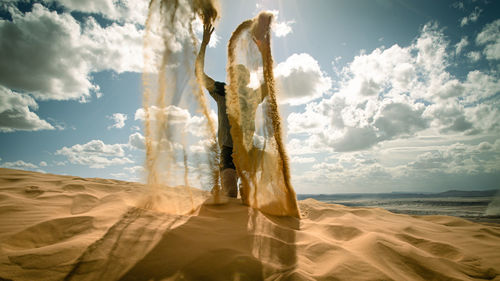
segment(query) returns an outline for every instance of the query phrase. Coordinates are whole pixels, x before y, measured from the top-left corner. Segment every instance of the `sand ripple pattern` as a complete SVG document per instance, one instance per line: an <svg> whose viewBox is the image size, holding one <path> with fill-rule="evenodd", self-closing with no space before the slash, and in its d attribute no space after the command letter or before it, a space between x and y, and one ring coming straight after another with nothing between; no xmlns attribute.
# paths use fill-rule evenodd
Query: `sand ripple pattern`
<svg viewBox="0 0 500 281"><path fill-rule="evenodd" d="M392 213L382 209L358 208L323 203L310 199L300 201L301 219L268 215L243 205L237 199L218 206L201 204L191 215L178 215L137 208L133 202L146 187L136 183L76 178L4 169L0 169L0 280L232 280L500 280L500 225L474 223L460 218L444 216L423 216L417 217ZM184 188L170 192L170 201L185 200ZM44 192L35 197L25 191L28 186L36 186ZM199 200L209 196L202 192L193 192ZM71 190L63 188L71 184L85 187Z"/></svg>

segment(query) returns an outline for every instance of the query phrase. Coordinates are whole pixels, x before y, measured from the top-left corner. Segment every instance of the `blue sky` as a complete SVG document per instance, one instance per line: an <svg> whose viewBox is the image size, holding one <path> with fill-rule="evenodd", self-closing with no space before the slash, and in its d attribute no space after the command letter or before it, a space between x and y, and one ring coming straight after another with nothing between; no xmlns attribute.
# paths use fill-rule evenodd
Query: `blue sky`
<svg viewBox="0 0 500 281"><path fill-rule="evenodd" d="M206 72L217 80L224 82L228 39L238 24L264 10L272 10L276 15L272 41L276 80L279 84L281 106L294 187L300 193L388 192L395 191L443 191L449 189L487 189L500 187L500 109L499 98L500 22L498 1L406 1L400 0L352 1L220 1L221 15L211 47L207 50ZM142 1L90 0L86 1L54 0L35 1L11 0L0 3L0 166L53 173L141 181L144 158L142 122L137 113L141 106L142 42L147 3ZM186 124L196 124L193 112L186 120Z"/></svg>

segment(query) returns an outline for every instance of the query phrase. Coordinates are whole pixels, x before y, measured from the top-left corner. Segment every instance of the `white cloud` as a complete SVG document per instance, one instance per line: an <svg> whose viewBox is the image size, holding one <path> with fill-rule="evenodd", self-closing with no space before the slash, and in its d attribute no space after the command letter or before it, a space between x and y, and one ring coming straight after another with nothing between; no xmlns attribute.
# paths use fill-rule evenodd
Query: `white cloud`
<svg viewBox="0 0 500 281"><path fill-rule="evenodd" d="M460 41L455 45L456 49L456 54L460 54L465 47L469 45L469 43L467 37L467 36L463 37L462 37Z"/></svg>
<svg viewBox="0 0 500 281"><path fill-rule="evenodd" d="M351 104L359 101L374 100L378 99L379 95L391 90L395 95L407 91L414 86L417 81L417 75L418 69L416 60L419 59L412 56L410 48L403 48L397 45L393 46L385 50L379 48L374 50L371 54L361 54L354 59L347 68L344 68L343 75L344 80L342 83L341 95L346 98L347 102ZM428 59L420 58L423 61L433 60ZM389 91L388 95L393 95Z"/></svg>
<svg viewBox="0 0 500 281"><path fill-rule="evenodd" d="M149 109L150 120L154 122L157 120L164 118L170 126L179 126L183 131L188 132L195 136L200 137L205 137L209 136L206 118L203 116L191 115L188 110L174 105L169 105L163 109L163 110L156 106L151 106ZM137 109L135 114L134 119L144 121L146 117L146 113L144 108ZM212 120L216 120L217 116L213 110L211 110L210 113Z"/></svg>
<svg viewBox="0 0 500 281"><path fill-rule="evenodd" d="M126 158L123 148L126 145L120 144L106 144L100 140L93 140L83 144L77 144L70 147L64 147L56 151L56 155L66 156L70 163L88 166L91 168L102 168L113 165L120 165L132 163L134 162L127 157Z"/></svg>
<svg viewBox="0 0 500 281"><path fill-rule="evenodd" d="M457 45L451 45L440 28L433 22L423 27L418 37L407 47L395 45L388 48L377 48L370 53L362 52L342 69L337 71L340 81L338 90L318 101L308 103L303 111L289 114L287 121L289 140L287 147L291 157L305 156L316 159L313 168L292 176L297 192L306 192L313 185L316 192L365 192L375 187L378 191L405 190L447 188L469 188L475 185L479 179L489 187L499 180L500 142L495 140L500 132L500 102L498 98L500 82L495 65L492 69L470 70L465 76L457 77L451 74L447 68L461 61L459 55L468 57L464 49L468 44L464 37ZM486 45L485 50L493 50L497 39L492 23L483 29L482 35L477 37L476 43ZM494 52L488 51L491 59Z"/></svg>
<svg viewBox="0 0 500 281"><path fill-rule="evenodd" d="M492 60L496 60L500 59L500 18L491 23L486 25L481 32L477 35L476 40L477 45L484 45L484 49L483 52L486 58Z"/></svg>
<svg viewBox="0 0 500 281"><path fill-rule="evenodd" d="M39 164L40 167L46 167L47 165L48 164L44 161L41 161Z"/></svg>
<svg viewBox="0 0 500 281"><path fill-rule="evenodd" d="M460 24L461 28L462 27L470 23L476 22L478 19L482 11L483 10L478 7L475 7L474 11L468 16L461 19Z"/></svg>
<svg viewBox="0 0 500 281"><path fill-rule="evenodd" d="M479 60L481 57L481 53L477 51L472 51L468 53L467 52L466 57L470 59L471 62L475 62L479 61Z"/></svg>
<svg viewBox="0 0 500 281"><path fill-rule="evenodd" d="M464 101L469 105L479 102L484 99L491 98L500 92L500 79L497 75L493 74L489 74L482 72L478 70L473 70L467 74L467 78L465 82L464 80L463 86L465 89L464 95L465 97Z"/></svg>
<svg viewBox="0 0 500 281"><path fill-rule="evenodd" d="M494 98L500 88L500 79L494 75L476 70L469 72L466 79L460 80L446 71L453 57L448 55L449 43L440 29L434 22L424 26L419 37L408 47L393 46L387 49L378 48L370 53L362 53L358 56L340 72L341 83L337 92L319 101L307 104L304 111L291 113L288 117L288 135L302 135L301 145L305 145L315 152L335 150L344 152L369 149L382 142L413 137L424 131L431 130L445 134L461 133L467 135L498 132L497 119L494 115L498 110L495 106L496 102ZM299 155L303 149L294 144L293 152Z"/></svg>
<svg viewBox="0 0 500 281"><path fill-rule="evenodd" d="M325 161L314 164L311 170L296 174L292 177L297 193L306 193L313 185L315 192L374 192L388 192L398 190L442 191L452 188L471 188L471 185L477 184L477 179L481 179L481 183L490 186L495 186L500 168L497 163L500 159L500 141L491 142L484 141L474 144L453 143L444 145L421 146L418 152L412 147L400 147L398 152L393 151L389 152L383 150L366 152L337 153L332 155ZM381 161L387 152L393 155L413 155L407 161L403 161L399 164L394 165L394 161Z"/></svg>
<svg viewBox="0 0 500 281"><path fill-rule="evenodd" d="M141 133L137 132L135 132L129 136L129 138L128 142L125 146L132 149L145 150L146 148L146 138ZM169 140L163 139L162 138L160 147L169 151L175 150L180 151L182 151L183 147L183 145L179 143L172 140ZM154 145L158 142L152 140L152 144Z"/></svg>
<svg viewBox="0 0 500 281"><path fill-rule="evenodd" d="M39 4L34 4L32 12L23 14L18 11L12 13L12 21L0 21L0 37L2 37L2 44L0 44L0 83L12 89L19 89L30 93L40 99L54 99L58 100L88 98L91 91L98 89L89 81L88 74L91 67L80 57L82 51L78 51L80 43L80 25L68 14L59 14L49 11Z"/></svg>
<svg viewBox="0 0 500 281"><path fill-rule="evenodd" d="M277 10L272 10L268 11L271 12L274 16L274 18L271 25L271 29L276 36L279 37L284 37L293 32L292 26L295 22L294 20L284 21L280 21L279 18L279 11ZM259 4L256 4L257 11L261 10L262 7L259 7Z"/></svg>
<svg viewBox="0 0 500 281"><path fill-rule="evenodd" d="M420 36L418 37L414 47L418 53L417 57L417 61L429 74L434 75L444 71L449 64L447 59L448 57L446 50L448 43L445 39L444 35L441 30L438 29L437 23L427 23L422 29Z"/></svg>
<svg viewBox="0 0 500 281"><path fill-rule="evenodd" d="M286 146L287 150L290 155L301 155L317 153L319 151L324 151L325 149L324 147L320 149L316 149L314 141L317 135L314 135L309 138L305 140L297 139L299 138L294 138L290 139Z"/></svg>
<svg viewBox="0 0 500 281"><path fill-rule="evenodd" d="M125 167L124 170L132 174L137 175L145 172L145 168L142 166L135 166L131 167Z"/></svg>
<svg viewBox="0 0 500 281"><path fill-rule="evenodd" d="M151 106L149 109L149 113L150 117L149 120L157 120L165 118L170 123L185 123L190 119L190 114L188 110L179 107L174 105L169 105L163 109L156 106ZM134 119L144 121L146 118L146 113L144 108L137 109L135 114Z"/></svg>
<svg viewBox="0 0 500 281"><path fill-rule="evenodd" d="M468 107L464 109L466 118L472 123L473 123L476 130L479 130L479 132L488 133L494 133L500 131L500 103L498 100L487 104L480 104L474 107ZM472 133L476 133L474 130Z"/></svg>
<svg viewBox="0 0 500 281"><path fill-rule="evenodd" d="M290 162L292 165L298 163L296 164L301 164L312 163L316 161L317 160L313 157L303 157L295 156L290 159Z"/></svg>
<svg viewBox="0 0 500 281"><path fill-rule="evenodd" d="M141 133L137 132L135 132L129 136L129 140L128 142L129 146L136 149L143 150L145 149L145 138Z"/></svg>
<svg viewBox="0 0 500 281"><path fill-rule="evenodd" d="M451 132L473 132L473 125L471 122L467 121L465 116L464 107L455 100L444 103L434 104L427 107L424 115L432 120L433 127L440 128L440 131L444 133Z"/></svg>
<svg viewBox="0 0 500 281"><path fill-rule="evenodd" d="M460 10L465 10L465 7L463 1L456 1L458 2L454 2L452 5L452 7L453 7Z"/></svg>
<svg viewBox="0 0 500 281"><path fill-rule="evenodd" d="M68 13L51 12L40 4L35 3L31 12L23 13L13 7L9 9L12 16L12 21L4 20L0 21L0 36L2 40L0 44L0 83L6 87L31 94L37 99L46 100L64 100L75 99L86 102L91 96L92 92L98 93L99 87L91 81L90 73L107 69L115 70L119 73L125 71L142 71L142 33L135 25L128 23L123 25L113 24L105 28L100 27L93 18L89 17L82 25Z"/></svg>
<svg viewBox="0 0 500 281"><path fill-rule="evenodd" d="M295 23L294 19L289 21L285 21L279 22L278 21L274 22L272 26L272 30L277 37L284 37L293 32L291 25Z"/></svg>
<svg viewBox="0 0 500 281"><path fill-rule="evenodd" d="M343 134L340 138L331 139L325 136L321 142L331 147L338 152L344 152L362 150L369 148L377 143L378 141L377 135L373 127L347 127L342 130Z"/></svg>
<svg viewBox="0 0 500 281"><path fill-rule="evenodd" d="M23 160L17 160L19 161L11 162L6 162L1 164L0 166L4 168L17 169L37 169L38 167L38 166L32 163L21 161Z"/></svg>
<svg viewBox="0 0 500 281"><path fill-rule="evenodd" d="M125 114L119 113L115 113L111 116L108 116L108 119L112 120L115 123L112 125L108 126L108 129L114 128L118 128L119 129L124 127L125 126L125 122L127 119L127 115Z"/></svg>
<svg viewBox="0 0 500 281"><path fill-rule="evenodd" d="M404 103L395 103L385 104L376 117L373 123L374 127L378 130L378 140L389 140L401 136L409 136L428 127L427 120L422 115L424 108L423 104L417 104L414 106Z"/></svg>
<svg viewBox="0 0 500 281"><path fill-rule="evenodd" d="M467 145L460 143L456 143L452 145L438 148L438 149L418 155L416 160L409 163L407 167L416 170L426 170L451 174L468 173L466 174L494 173L500 170L497 164L500 159L500 143L497 139L496 143L482 142L477 145Z"/></svg>
<svg viewBox="0 0 500 281"><path fill-rule="evenodd" d="M119 173L112 173L110 174L113 180L114 179L123 180L127 180L129 177L129 175L125 173L121 172Z"/></svg>
<svg viewBox="0 0 500 281"><path fill-rule="evenodd" d="M192 144L189 148L191 152L197 155L204 154L206 154L212 144L211 140L207 139L202 139L197 142L197 144L193 145Z"/></svg>
<svg viewBox="0 0 500 281"><path fill-rule="evenodd" d="M143 31L138 29L134 24L126 23L122 25L114 23L104 28L99 25L95 19L89 18L84 22L80 43L84 49L79 51L84 59L90 61L91 71L96 72L109 69L120 73L128 71L135 72L141 72L143 69L143 59L142 46Z"/></svg>
<svg viewBox="0 0 500 281"><path fill-rule="evenodd" d="M32 111L38 109L38 105L32 97L12 91L0 85L0 132L11 132L19 130L31 131L46 130L53 130L56 128L46 121L41 119L37 114Z"/></svg>
<svg viewBox="0 0 500 281"><path fill-rule="evenodd" d="M280 102L296 105L302 104L322 96L325 93L330 90L332 82L330 77L320 69L318 62L311 56L305 53L295 54L288 57L286 61L278 64L274 70L279 97Z"/></svg>
<svg viewBox="0 0 500 281"><path fill-rule="evenodd" d="M148 2L146 1L124 0L119 1L109 0L90 0L84 1L62 0L43 0L46 4L56 3L65 7L69 11L77 11L87 13L92 13L99 14L104 17L113 20L124 21L144 25L147 14Z"/></svg>

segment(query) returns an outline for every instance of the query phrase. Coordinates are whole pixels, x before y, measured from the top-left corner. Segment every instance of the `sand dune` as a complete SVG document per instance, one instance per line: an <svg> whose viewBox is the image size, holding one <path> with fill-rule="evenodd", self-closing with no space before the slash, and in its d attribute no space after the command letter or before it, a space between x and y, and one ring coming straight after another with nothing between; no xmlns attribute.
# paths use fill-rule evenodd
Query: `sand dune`
<svg viewBox="0 0 500 281"><path fill-rule="evenodd" d="M391 213L382 209L355 208L323 203L310 199L299 202L302 219L270 216L242 205L236 200L217 206L201 204L189 215L179 215L137 208L137 201L146 190L142 184L93 178L88 179L5 169L0 169L0 280L500 280L500 226L479 224L453 217L441 216L411 216ZM186 199L183 188L166 191L164 201L180 207ZM204 201L208 196L206 192L194 190L195 203Z"/></svg>

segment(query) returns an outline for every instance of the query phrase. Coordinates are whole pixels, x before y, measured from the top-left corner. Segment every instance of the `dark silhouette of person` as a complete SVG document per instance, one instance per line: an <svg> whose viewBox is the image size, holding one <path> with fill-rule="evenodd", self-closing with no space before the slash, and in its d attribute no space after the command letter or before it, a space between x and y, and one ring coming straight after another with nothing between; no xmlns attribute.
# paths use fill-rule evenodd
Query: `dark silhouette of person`
<svg viewBox="0 0 500 281"><path fill-rule="evenodd" d="M216 101L218 110L218 129L217 136L221 151L221 182L223 194L230 197L236 198L238 193L237 183L238 177L232 155L233 151L233 140L230 133L230 125L227 112L225 83L214 80L204 72L204 63L206 48L214 29L211 24L204 24L203 37L195 65L195 72L197 76L202 78L203 85L208 91L212 98ZM246 146L251 147L255 128L255 114L258 104L266 97L267 89L264 84L258 90L254 90L248 87L250 80L250 71L243 65L240 64L236 66L238 88L238 92L240 99L240 110L242 115L246 115L242 120L241 128L244 133L243 140ZM260 50L261 44L254 39Z"/></svg>

